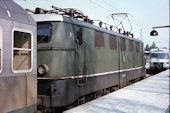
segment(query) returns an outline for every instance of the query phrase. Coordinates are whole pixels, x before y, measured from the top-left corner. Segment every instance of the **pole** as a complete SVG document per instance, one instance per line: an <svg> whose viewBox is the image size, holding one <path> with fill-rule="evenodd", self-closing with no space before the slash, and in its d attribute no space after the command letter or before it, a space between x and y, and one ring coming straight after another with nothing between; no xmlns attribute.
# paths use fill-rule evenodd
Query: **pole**
<svg viewBox="0 0 170 113"><path fill-rule="evenodd" d="M142 27L140 30L140 39L143 40Z"/></svg>
<svg viewBox="0 0 170 113"><path fill-rule="evenodd" d="M166 25L168 26L159 26L153 27L153 29L156 28L161 28L170 27L170 25Z"/></svg>

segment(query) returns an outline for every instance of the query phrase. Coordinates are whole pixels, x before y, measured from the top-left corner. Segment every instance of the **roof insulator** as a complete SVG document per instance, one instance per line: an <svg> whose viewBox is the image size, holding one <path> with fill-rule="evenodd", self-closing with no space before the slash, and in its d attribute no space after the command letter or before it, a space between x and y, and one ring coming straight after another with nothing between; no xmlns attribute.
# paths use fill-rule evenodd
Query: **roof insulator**
<svg viewBox="0 0 170 113"><path fill-rule="evenodd" d="M101 20L99 23L99 27L102 27L103 22Z"/></svg>

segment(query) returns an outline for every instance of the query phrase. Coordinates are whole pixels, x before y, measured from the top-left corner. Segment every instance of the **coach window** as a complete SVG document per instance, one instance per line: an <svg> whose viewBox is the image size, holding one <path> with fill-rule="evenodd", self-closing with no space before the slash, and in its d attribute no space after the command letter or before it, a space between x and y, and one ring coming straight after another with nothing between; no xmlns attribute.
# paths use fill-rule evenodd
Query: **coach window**
<svg viewBox="0 0 170 113"><path fill-rule="evenodd" d="M13 35L13 71L16 72L26 72L31 71L32 65L32 57L33 52L32 43L33 39L32 38L32 34L30 32L26 32L22 30L14 30Z"/></svg>
<svg viewBox="0 0 170 113"><path fill-rule="evenodd" d="M139 42L136 42L136 52L139 52Z"/></svg>
<svg viewBox="0 0 170 113"><path fill-rule="evenodd" d="M101 32L97 31L96 30L94 34L95 38L95 47L102 48L104 48L105 47L104 42L104 34Z"/></svg>
<svg viewBox="0 0 170 113"><path fill-rule="evenodd" d="M2 38L3 40L2 28L0 26L0 73L2 70Z"/></svg>
<svg viewBox="0 0 170 113"><path fill-rule="evenodd" d="M40 43L46 43L51 41L52 28L52 24L48 23L38 23L37 26L37 41L38 45Z"/></svg>
<svg viewBox="0 0 170 113"><path fill-rule="evenodd" d="M134 47L133 40L129 40L129 50L133 52L134 51Z"/></svg>
<svg viewBox="0 0 170 113"><path fill-rule="evenodd" d="M109 37L110 49L112 50L116 50L117 48L116 40L116 36L110 35Z"/></svg>
<svg viewBox="0 0 170 113"><path fill-rule="evenodd" d="M126 51L126 40L124 38L120 38L120 42L121 48L122 51Z"/></svg>

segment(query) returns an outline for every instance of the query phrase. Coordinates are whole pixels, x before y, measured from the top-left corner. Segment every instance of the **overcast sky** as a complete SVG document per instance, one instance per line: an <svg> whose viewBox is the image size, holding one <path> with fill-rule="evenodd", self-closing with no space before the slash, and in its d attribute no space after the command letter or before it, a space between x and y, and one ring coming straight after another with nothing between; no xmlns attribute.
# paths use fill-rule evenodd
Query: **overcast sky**
<svg viewBox="0 0 170 113"><path fill-rule="evenodd" d="M159 26L170 25L169 20L169 15L170 5L169 0L13 0L16 2L24 8L35 9L36 7L40 7L46 9L51 9L51 6L54 5L58 7L65 8L75 8L81 10L84 14L90 16L88 17L94 20L101 20L105 22L108 15L114 13L127 13L129 14L129 18L131 22L132 26L132 31L134 34L135 38L139 38L139 40L142 36L142 39L145 45L147 44L151 45L154 40L156 44L156 46L161 47L165 47L169 48L170 41L169 43L170 32L169 34L170 29L168 28L164 28L156 29L160 35L153 37L150 36L150 32L152 29L152 27ZM128 21L124 21L126 22L125 26L128 26ZM142 35L141 33L142 30Z"/></svg>

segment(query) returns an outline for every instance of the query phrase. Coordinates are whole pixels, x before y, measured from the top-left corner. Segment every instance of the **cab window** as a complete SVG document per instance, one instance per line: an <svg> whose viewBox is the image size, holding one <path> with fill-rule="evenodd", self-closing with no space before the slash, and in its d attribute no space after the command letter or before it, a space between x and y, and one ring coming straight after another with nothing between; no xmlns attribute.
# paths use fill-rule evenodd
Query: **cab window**
<svg viewBox="0 0 170 113"><path fill-rule="evenodd" d="M32 55L33 57L32 53L33 55L32 46L32 35L31 33L22 31L14 30L13 35L13 64L12 68L13 66L13 71L17 72L22 71L27 71L31 70L32 66Z"/></svg>
<svg viewBox="0 0 170 113"><path fill-rule="evenodd" d="M48 23L38 23L37 26L37 41L38 45L40 43L45 43L50 42L51 38L52 28L52 24Z"/></svg>

